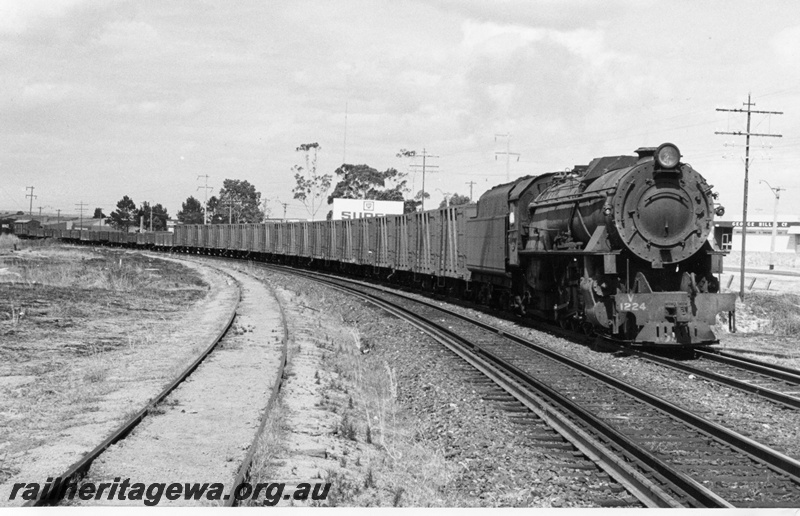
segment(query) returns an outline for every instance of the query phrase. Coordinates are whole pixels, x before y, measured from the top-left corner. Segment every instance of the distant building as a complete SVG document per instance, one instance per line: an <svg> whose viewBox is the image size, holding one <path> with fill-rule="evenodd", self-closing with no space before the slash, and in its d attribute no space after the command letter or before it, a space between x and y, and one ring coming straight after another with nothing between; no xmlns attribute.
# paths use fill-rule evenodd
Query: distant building
<svg viewBox="0 0 800 516"><path fill-rule="evenodd" d="M15 233L29 231L38 229L41 227L41 223L37 220L31 219L17 219L13 224Z"/></svg>
<svg viewBox="0 0 800 516"><path fill-rule="evenodd" d="M13 232L13 226L18 217L14 216L2 216L0 219L0 234Z"/></svg>
<svg viewBox="0 0 800 516"><path fill-rule="evenodd" d="M800 221L797 216L783 216L778 217L775 245L775 253L800 253ZM753 220L747 220L747 230L746 247L747 251L760 251L769 252L771 247L773 222L771 217L767 218L755 216ZM719 248L723 250L741 252L742 232L742 220L716 220L714 231L714 239Z"/></svg>

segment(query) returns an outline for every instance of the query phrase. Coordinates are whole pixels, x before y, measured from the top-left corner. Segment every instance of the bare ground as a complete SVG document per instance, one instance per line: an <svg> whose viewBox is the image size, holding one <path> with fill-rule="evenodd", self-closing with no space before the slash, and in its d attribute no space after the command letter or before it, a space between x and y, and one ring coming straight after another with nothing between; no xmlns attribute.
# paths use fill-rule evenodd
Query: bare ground
<svg viewBox="0 0 800 516"><path fill-rule="evenodd" d="M44 482L48 476L55 476L94 447L116 427L153 397L207 346L212 335L217 333L232 305L238 301L238 290L231 279L205 267L116 250L55 247L37 248L2 256L0 283L0 437L0 505L21 504L7 499L14 482Z"/></svg>

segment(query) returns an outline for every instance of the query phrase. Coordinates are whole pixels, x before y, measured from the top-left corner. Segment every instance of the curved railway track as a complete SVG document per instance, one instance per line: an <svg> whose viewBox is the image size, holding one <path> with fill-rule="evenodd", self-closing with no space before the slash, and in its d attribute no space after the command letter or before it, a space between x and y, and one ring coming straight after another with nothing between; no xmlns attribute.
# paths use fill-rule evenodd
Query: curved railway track
<svg viewBox="0 0 800 516"><path fill-rule="evenodd" d="M60 474L53 477L60 479L60 485L64 486L74 481L79 483L86 476L95 460L112 446L124 440L148 415L159 414L159 405L176 390L218 349L236 320L242 293L240 288L237 303L226 316L224 326L214 337L212 341L191 364L187 367L156 396L137 412L113 431L106 439ZM288 337L288 329L283 307L276 298L282 323L282 335L281 342L282 352L276 377L268 400L261 413L261 421L254 434L248 450L238 469L231 485L231 492L226 494L222 502L226 506L236 506L239 501L233 491L240 484L248 481L256 445L267 420L266 416L272 408L279 393L287 359ZM50 506L60 504L62 501L55 492L27 502L24 506Z"/></svg>
<svg viewBox="0 0 800 516"><path fill-rule="evenodd" d="M305 276L363 297L425 330L492 380L531 410L547 421L578 449L607 472L647 506L677 507L796 507L800 501L800 462L736 432L537 344L428 302L421 301L385 288L280 266L268 266Z"/></svg>

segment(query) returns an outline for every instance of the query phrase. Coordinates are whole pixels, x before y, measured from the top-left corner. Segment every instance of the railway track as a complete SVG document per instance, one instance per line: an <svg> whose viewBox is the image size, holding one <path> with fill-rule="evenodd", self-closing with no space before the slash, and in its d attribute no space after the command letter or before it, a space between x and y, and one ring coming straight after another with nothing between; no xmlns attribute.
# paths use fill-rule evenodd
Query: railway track
<svg viewBox="0 0 800 516"><path fill-rule="evenodd" d="M791 409L800 409L800 371L781 366L734 355L719 351L705 350L694 350L696 360L689 362L668 358L641 351L627 351L644 360L652 362L742 391L756 395Z"/></svg>
<svg viewBox="0 0 800 516"><path fill-rule="evenodd" d="M550 424L584 454L607 472L647 506L676 507L794 507L800 503L800 462L736 432L537 344L427 302L423 302L387 289L304 271L303 275L364 297L425 330Z"/></svg>
<svg viewBox="0 0 800 516"><path fill-rule="evenodd" d="M202 383L197 375L206 374L211 362L222 362L217 353L232 353L225 350L229 341L237 336L235 331L233 337L230 331L236 320L241 322L242 302L242 290L240 286L237 305L230 309L226 317L224 326L214 337L212 341L197 357L191 364L187 367L156 396L118 427L102 442L63 472L52 477L60 479L59 485L65 486L73 482L80 483L91 478L96 481L101 478L103 473L97 473L93 466L102 456L104 461L109 460L106 456L113 446L124 440L126 445L123 449L133 448L132 453L138 457L137 463L148 460L135 451L136 446L129 442L134 435L134 431L148 416L157 417L149 426L150 429L156 427L155 423L159 417L169 417L164 413L173 410L178 411L170 401L175 402L174 396L186 385L189 379L196 380L188 383L193 385ZM271 385L270 395L260 412L260 423L252 437L249 447L230 481L231 491L225 494L221 502L225 506L236 506L239 501L233 490L239 485L247 481L257 442L262 432L267 419L266 415L272 408L279 392L287 357L288 331L282 305L278 304L282 326L280 342L281 351L274 381ZM63 502L55 492L27 502L24 506L38 506L57 505ZM181 413L202 413L203 409L191 410L189 405L181 405L187 407ZM176 460L177 452L166 459L172 461ZM122 471L114 471L112 475L121 476ZM181 436L181 440L192 438L190 436ZM145 471L151 466L147 465L142 466ZM242 344L234 344L233 350ZM242 399L247 400L248 396L242 395ZM242 442L237 442L235 446L240 446ZM198 481L206 480L198 477ZM141 443L146 447L148 443ZM198 428L203 427L198 423Z"/></svg>

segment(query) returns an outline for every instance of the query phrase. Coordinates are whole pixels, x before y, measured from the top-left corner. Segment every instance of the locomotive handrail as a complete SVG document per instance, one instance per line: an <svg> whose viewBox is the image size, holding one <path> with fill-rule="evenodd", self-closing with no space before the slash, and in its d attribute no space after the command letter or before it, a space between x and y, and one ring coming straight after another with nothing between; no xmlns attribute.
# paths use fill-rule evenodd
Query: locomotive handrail
<svg viewBox="0 0 800 516"><path fill-rule="evenodd" d="M597 199L603 199L609 196L602 192L612 192L616 190L616 188L608 188L603 190L589 194L575 194L549 199L541 202L533 201L531 203L535 208L546 207L573 202L578 202L589 201Z"/></svg>

